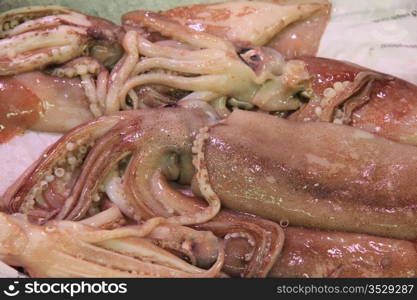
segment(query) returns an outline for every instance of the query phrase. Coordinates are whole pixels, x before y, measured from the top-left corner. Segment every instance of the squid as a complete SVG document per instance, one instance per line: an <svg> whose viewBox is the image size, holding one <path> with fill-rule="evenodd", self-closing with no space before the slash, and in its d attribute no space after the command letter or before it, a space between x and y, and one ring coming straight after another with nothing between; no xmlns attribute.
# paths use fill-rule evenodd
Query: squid
<svg viewBox="0 0 417 300"><path fill-rule="evenodd" d="M235 210L246 211L276 221L286 220L292 225L332 230L364 233L414 241L417 237L416 224L416 192L413 188L414 165L417 158L417 150L415 146L397 143L362 130L348 126L323 122L296 122L253 112L235 111L225 121L208 128L207 132L197 137L195 146L198 159L203 161L212 188L221 200L224 206Z"/></svg>
<svg viewBox="0 0 417 300"><path fill-rule="evenodd" d="M25 213L28 221L42 227L54 222L95 223L87 220L98 219L108 201L117 207L129 223L145 224L161 217L169 226L186 226L199 230L211 232L223 241L225 254L221 275L238 276L307 276L312 277L335 276L415 276L415 263L409 263L415 256L415 248L411 241L416 239L414 191L410 183L417 152L414 146L395 142L346 125L322 122L297 122L257 112L236 111L221 121L209 104L199 101L192 107L170 107L124 112L101 118L75 129L67 134L48 150L3 196L2 209L10 213ZM156 246L178 251L180 238L166 229L158 229L147 238ZM192 261L205 267L212 263L219 246L203 237L197 242L210 245L206 260L195 257ZM310 261L308 252L325 248L323 260Z"/></svg>
<svg viewBox="0 0 417 300"><path fill-rule="evenodd" d="M10 266L19 267L33 277L417 277L415 241L417 237L416 207L417 191L412 183L417 156L415 130L415 85L394 77L348 63L313 56L328 18L330 5L327 1L270 0L229 2L182 7L163 12L133 11L124 15L120 26L64 8L52 6L16 10L0 15L0 44L4 52L0 54L0 104L5 112L0 138L3 142L28 128L41 131L64 132L63 136L40 156L0 197L0 260Z"/></svg>
<svg viewBox="0 0 417 300"><path fill-rule="evenodd" d="M317 52L320 40L329 18L331 5L327 0L302 1L282 0L268 0L264 1L242 1L204 4L181 7L162 12L162 14L196 31L209 33L231 42L239 48L258 46L267 46L275 49L288 59L300 56L314 56Z"/></svg>
<svg viewBox="0 0 417 300"><path fill-rule="evenodd" d="M228 113L224 105L248 107L259 107L266 110L297 109L301 103L294 95L303 88L307 74L300 61L292 60L286 62L281 54L272 48L264 47L282 32L288 29L279 39L288 40L288 35L306 33L305 23L315 23L316 14L325 16L313 41L317 45L327 20L329 4L324 1L291 4L290 3L244 2L226 2L210 9L229 11L233 16L223 25L231 30L231 21L237 18L241 22L252 24L250 32L243 33L229 32L228 37L235 36L238 40L228 38L210 30L206 32L197 31L182 23L175 9L160 14L141 11L127 13L122 19L123 27L118 26L106 20L90 16L59 6L44 6L15 9L0 15L1 32L0 37L0 65L1 101L4 102L1 137L3 143L26 129L57 132L65 132L84 122L100 116L118 111L162 106L168 104L196 99L216 102L225 117ZM46 89L58 92L59 97L50 97L42 91ZM266 23L250 22L261 13ZM310 54L314 52L299 52L305 45L292 46L295 52ZM181 12L194 11L196 7L184 7ZM8 96L20 87L20 93L15 97ZM52 123L53 119L69 120L63 123ZM39 90L31 85L34 80L39 84ZM166 36L161 40L155 40L155 35ZM21 103L24 97L32 100ZM278 45L290 44L287 40ZM78 121L73 117L79 114ZM256 44L256 49L249 48Z"/></svg>
<svg viewBox="0 0 417 300"><path fill-rule="evenodd" d="M317 121L331 122L349 125L395 141L407 144L416 145L415 131L416 127L416 99L417 87L413 84L392 76L367 69L363 67L349 63L324 58L310 57L299 57L305 63L311 78L309 91L310 99L300 109L292 114L289 119L308 122Z"/></svg>
<svg viewBox="0 0 417 300"><path fill-rule="evenodd" d="M0 218L2 227L0 256L3 261L14 266L23 266L28 274L33 277L154 277L213 277L217 275L223 264L224 256L223 248L219 247L218 259L209 270L202 269L188 263L167 251L154 245L144 238L156 228L163 229L159 225L164 222L159 218L153 219L144 224L107 230L76 222L60 221L52 221L44 226L33 225L22 215L7 215L0 212ZM204 232L196 232L200 235Z"/></svg>
<svg viewBox="0 0 417 300"><path fill-rule="evenodd" d="M350 278L354 277L373 278L415 278L417 269L416 262L416 251L414 242L392 239L369 235L343 232L323 231L298 227L288 227L284 229L285 235L285 241L283 249L275 264L268 274L269 277L298 278Z"/></svg>
<svg viewBox="0 0 417 300"><path fill-rule="evenodd" d="M215 103L223 109L223 116L227 115L225 104L251 109L255 107L265 111L284 111L297 109L302 104L296 95L304 89L308 78L308 74L302 62L292 58L297 55L314 55L328 18L330 4L326 1L236 1L213 4L197 5L177 8L157 14L149 11L135 11L125 14L122 18L122 23L126 32L133 31L137 32L137 47L126 49L125 62L121 68L124 74L116 79L114 91L109 91L106 101L108 113L120 107L126 107L126 100L133 102L133 107L143 107L143 91L149 91L149 85L153 90L153 95L158 95L158 87L165 86L189 93L184 97L180 97L179 101L183 100L196 99ZM310 36L312 48L306 49L306 44L295 42ZM157 98L164 98L164 92ZM129 65L136 63L135 68ZM298 34L300 39L294 39Z"/></svg>
<svg viewBox="0 0 417 300"><path fill-rule="evenodd" d="M277 110L283 107L298 108L300 103L292 96L301 89L308 76L300 61L292 60L286 62L280 53L273 49L260 47L257 53L248 48L237 50L233 43L208 33L195 31L177 22L162 15L147 11L136 11L125 14L122 19L124 24L132 26L138 24L150 31L155 31L180 43L175 46L165 41L153 42L146 38L138 29L128 31L126 39L132 35L132 42L128 44L136 43L136 47L130 46L125 57L120 66L120 75L113 80L114 84L111 90L107 93L106 104L107 112L117 111L121 107L126 106L125 102L127 98L139 100L134 90L146 86L161 85L191 92L178 101L193 99L211 102L224 96L235 99L235 103L243 103L250 107L256 106L268 111ZM140 55L146 57L140 59Z"/></svg>
<svg viewBox="0 0 417 300"><path fill-rule="evenodd" d="M121 28L106 20L84 15L75 11L59 6L37 6L16 9L8 11L0 15L0 50L0 76L20 74L24 72L41 69L52 64L61 64L83 55L93 41L98 39L98 45L111 47L111 43L116 42L122 33Z"/></svg>
<svg viewBox="0 0 417 300"><path fill-rule="evenodd" d="M2 202L8 211L25 213L40 223L52 218L76 220L89 215L89 209L99 204L102 197L108 194L120 205L122 211L133 219L139 220L157 215L167 217L173 212L185 210L187 215L197 211L188 208L189 202L182 202L169 199L170 194L165 192L165 187L169 192L169 186L166 177L173 180L181 176L181 182L189 183L194 173L192 162L192 150L193 140L199 129L216 121L216 115L208 104L202 103L201 108L169 108L121 112L111 116L103 117L76 128L65 135L22 175L5 193ZM200 214L197 219L208 220L219 211L219 203L213 200L211 207L206 209L206 214ZM176 221L182 224L193 222L185 217ZM126 174L122 180L119 167L124 165L122 174ZM180 174L177 160L183 166ZM156 192L160 200L154 201ZM148 178L153 178L150 183Z"/></svg>
<svg viewBox="0 0 417 300"><path fill-rule="evenodd" d="M107 89L108 68L112 67L123 53L119 41L125 35L122 28L106 20L89 16L58 6L40 6L11 10L0 15L0 119L1 125L0 142L5 143L17 134L21 134L27 129L42 131L63 133L101 114L99 99L102 99Z"/></svg>
<svg viewBox="0 0 417 300"><path fill-rule="evenodd" d="M234 234L232 240L224 232L225 228L240 228L243 220L247 222L245 227L255 230L256 226L262 225L264 234L272 233L271 228L281 228L277 237L283 239L282 244L277 244L279 251L277 256L265 273L267 277L284 278L335 278L358 277L374 278L391 277L402 277L415 278L417 269L415 242L380 237L372 235L343 232L318 230L292 226L282 223L278 224L249 214L233 213L234 219L220 214L213 220L207 223L193 226L198 229L209 230L224 240L225 252L225 260L222 271L232 276L247 276L245 263L248 254L252 255L253 245L259 248L262 244L253 242L249 235ZM222 224L219 220L228 220Z"/></svg>
<svg viewBox="0 0 417 300"><path fill-rule="evenodd" d="M330 232L323 232L294 227L282 228L277 224L246 214L239 214L223 211L210 222L195 226L196 230L165 223L163 218L154 218L143 224L121 227L113 229L100 229L104 222L115 221L115 216L109 216L106 210L81 222L62 221L51 221L42 226L32 224L22 215L8 215L0 213L2 228L0 255L1 259L11 265L24 267L26 273L33 277L113 277L117 276L130 277L225 277L229 276L282 277L414 277L417 270L415 245L410 242L357 234ZM193 264L188 263L168 251L174 248L188 256ZM208 263L209 270L194 265L204 265ZM211 231L215 233L222 241L216 239ZM49 255L45 256L44 251L48 251Z"/></svg>

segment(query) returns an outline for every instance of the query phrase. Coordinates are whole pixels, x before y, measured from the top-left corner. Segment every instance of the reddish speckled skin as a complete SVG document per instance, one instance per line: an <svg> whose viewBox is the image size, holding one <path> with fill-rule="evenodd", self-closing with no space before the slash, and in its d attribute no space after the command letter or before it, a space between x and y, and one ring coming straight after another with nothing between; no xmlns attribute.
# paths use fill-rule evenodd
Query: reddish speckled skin
<svg viewBox="0 0 417 300"><path fill-rule="evenodd" d="M225 207L254 214L278 222L286 218L292 225L321 229L372 234L394 238L413 240L417 239L417 188L415 184L415 173L417 162L417 147L394 142L348 126L322 122L295 122L253 112L234 111L226 120L210 128L209 136L203 149L211 185Z"/></svg>
<svg viewBox="0 0 417 300"><path fill-rule="evenodd" d="M80 80L76 78L60 78L48 75L38 71L34 71L12 76L0 76L0 123L5 129L0 131L0 143L6 142L14 136L23 132L27 129L39 131L56 132L66 132L75 127L85 122L92 120L93 116L88 107L88 103Z"/></svg>
<svg viewBox="0 0 417 300"><path fill-rule="evenodd" d="M285 228L285 241L283 250L268 275L272 277L417 277L417 255L415 244L411 242L377 237L368 235L337 232L327 232L294 227Z"/></svg>
<svg viewBox="0 0 417 300"><path fill-rule="evenodd" d="M25 129L33 125L38 119L40 115L38 111L42 109L39 98L28 88L16 79L12 77L0 77L0 125L2 129L0 132L0 143L6 142L13 138L16 135L25 131Z"/></svg>
<svg viewBox="0 0 417 300"><path fill-rule="evenodd" d="M352 115L350 125L393 140L415 145L417 141L417 86L403 80L387 75L386 80L378 80L373 83L370 93L370 100L363 106L355 110ZM312 77L312 86L313 90L319 97L323 97L323 91L327 88L332 87L335 82L353 81L357 74L364 71L372 71L365 68L351 63L324 58L314 57L300 57L299 59L305 62L308 70ZM313 103L307 105L290 117L292 119L301 121L310 118L312 122L318 119L314 111Z"/></svg>
<svg viewBox="0 0 417 300"><path fill-rule="evenodd" d="M326 88L332 87L335 82L352 81L359 72L369 70L360 66L348 62L318 57L299 57L298 59L303 61L306 65L308 71L312 77L312 86L313 90L317 95L322 96L323 92Z"/></svg>
<svg viewBox="0 0 417 300"><path fill-rule="evenodd" d="M265 2L270 2L279 5L285 5L303 2L305 3L312 2L320 5L320 9L305 18L291 24L275 35L266 45L279 51L285 57L289 59L296 56L307 55L315 55L318 49L320 40L329 18L331 5L327 0L303 1L279 0L266 0ZM196 5L178 7L164 12L162 14L177 21L183 25L195 28L230 41L239 47L244 47L253 46L248 40L238 40L232 36L228 36L228 32L237 24L232 21L226 21L232 17L232 12L228 8L220 9L216 8L216 4L209 3ZM248 8L245 13L238 14L238 17L243 19L239 21L247 26L251 26L251 22L244 22L246 16L256 12ZM258 35L262 35L266 31L260 31Z"/></svg>

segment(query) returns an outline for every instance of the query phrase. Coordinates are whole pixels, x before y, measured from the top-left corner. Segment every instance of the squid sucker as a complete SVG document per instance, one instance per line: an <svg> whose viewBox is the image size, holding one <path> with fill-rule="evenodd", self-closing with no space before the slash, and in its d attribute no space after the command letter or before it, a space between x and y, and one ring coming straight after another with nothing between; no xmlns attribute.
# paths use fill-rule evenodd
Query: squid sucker
<svg viewBox="0 0 417 300"><path fill-rule="evenodd" d="M121 26L59 6L42 6L17 9L0 14L0 146L26 130L64 134L6 188L0 199L0 275L11 270L33 277L221 277L417 277L417 187L415 183L417 160L417 86L398 78L349 63L315 56L330 13L330 3L326 0L262 0L258 1L237 1L186 6L160 12L137 10L122 15Z"/></svg>

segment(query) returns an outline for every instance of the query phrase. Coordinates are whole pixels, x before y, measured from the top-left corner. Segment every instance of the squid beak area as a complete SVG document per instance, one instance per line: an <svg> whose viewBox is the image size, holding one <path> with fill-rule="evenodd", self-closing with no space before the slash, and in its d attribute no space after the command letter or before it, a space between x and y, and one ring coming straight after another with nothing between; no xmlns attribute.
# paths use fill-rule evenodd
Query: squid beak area
<svg viewBox="0 0 417 300"><path fill-rule="evenodd" d="M257 91L250 104L255 105L264 111L271 112L283 112L294 111L300 108L302 104L312 98L312 77L308 71L305 63L301 60L291 60L285 61L281 54L273 49L262 47L251 47L249 48L241 48L237 53L241 60L253 70L257 76L257 80L260 87ZM242 107L242 105L237 106Z"/></svg>
<svg viewBox="0 0 417 300"><path fill-rule="evenodd" d="M225 261L223 271L229 275L234 277L238 277L242 275L245 271L252 252L253 252L253 247L246 238L242 237L235 237L233 238L229 238L225 240Z"/></svg>
<svg viewBox="0 0 417 300"><path fill-rule="evenodd" d="M124 54L124 51L122 45L123 39L125 32L123 28L107 20L101 18L88 16L87 19L91 22L91 26L87 30L87 34L91 39L88 50L88 54L95 58L107 68L110 69L121 59Z"/></svg>
<svg viewBox="0 0 417 300"><path fill-rule="evenodd" d="M114 67L116 63L120 60L124 53L124 51L122 47L119 43L115 43L107 40L95 40L90 43L88 50L88 54L96 59L101 63L107 68L110 69Z"/></svg>
<svg viewBox="0 0 417 300"><path fill-rule="evenodd" d="M262 219L254 215L226 209L222 209L213 219L206 223L192 226L198 230L207 230L212 232L223 241L225 249L225 262L222 270L229 275L236 277L265 277L271 269L283 247L284 241L284 234L283 230L280 226L273 222Z"/></svg>
<svg viewBox="0 0 417 300"><path fill-rule="evenodd" d="M175 182L182 185L190 186L193 178L195 174L195 168L192 162L192 155L187 153L178 154L178 153L173 152L166 155L163 160L162 167L162 173L168 181Z"/></svg>

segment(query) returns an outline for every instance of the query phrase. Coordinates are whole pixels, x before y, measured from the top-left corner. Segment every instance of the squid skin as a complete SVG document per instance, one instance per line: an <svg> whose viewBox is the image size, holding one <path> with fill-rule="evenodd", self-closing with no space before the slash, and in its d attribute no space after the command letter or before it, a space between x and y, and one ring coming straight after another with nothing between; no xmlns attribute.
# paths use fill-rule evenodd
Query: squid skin
<svg viewBox="0 0 417 300"><path fill-rule="evenodd" d="M162 12L162 14L194 30L211 34L231 42L237 47L246 47L267 45L277 50L286 58L304 55L315 55L318 49L320 39L327 24L330 14L330 3L326 0L308 0L302 1L280 0L263 0L261 1L233 1L185 6L179 7Z"/></svg>
<svg viewBox="0 0 417 300"><path fill-rule="evenodd" d="M327 232L295 227L284 228L285 234L285 241L283 249L268 276L273 277L385 277L416 277L417 271L417 254L414 242L384 238L360 234L337 232Z"/></svg>
<svg viewBox="0 0 417 300"><path fill-rule="evenodd" d="M346 62L331 59L316 57L299 57L298 59L304 62L308 71L312 75L311 86L313 91L318 97L323 98L323 93L326 88L332 88L336 82L353 81L360 72L372 72L386 77L382 80L375 80L372 84L369 93L369 98L365 104L354 110L347 125L362 129L377 135L381 136L404 143L415 145L417 144L417 117L417 86L413 84L398 78L370 70L361 66ZM315 121L320 119L315 112L315 104L310 102L288 118L295 120L302 121L308 120Z"/></svg>
<svg viewBox="0 0 417 300"><path fill-rule="evenodd" d="M65 132L85 122L93 120L93 116L89 109L89 104L85 94L80 80L73 78L60 78L48 75L37 71L20 74L15 76L0 77L0 100L1 104L0 111L0 115L1 122L5 129L0 135L0 140L4 142L13 137L14 134L22 132L26 129L30 129L38 131L55 132Z"/></svg>
<svg viewBox="0 0 417 300"><path fill-rule="evenodd" d="M31 129L36 131L53 132L57 132L64 133L75 127L88 121L92 121L94 117L89 109L89 103L85 95L84 90L81 85L81 80L74 78L60 78L48 75L36 71L22 74L15 76L16 80L27 86L38 98L43 108L41 116Z"/></svg>
<svg viewBox="0 0 417 300"><path fill-rule="evenodd" d="M408 240L417 239L417 188L415 184L415 166L417 162L417 151L415 147L394 142L348 126L319 122L295 122L253 112L235 111L226 120L210 127L201 148L211 186L221 200L223 206L235 210L251 213L277 222L284 221L294 226L312 227L319 229L363 233Z"/></svg>

